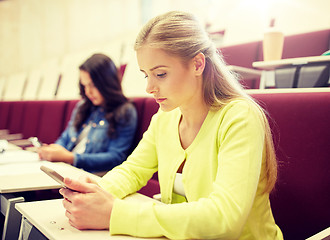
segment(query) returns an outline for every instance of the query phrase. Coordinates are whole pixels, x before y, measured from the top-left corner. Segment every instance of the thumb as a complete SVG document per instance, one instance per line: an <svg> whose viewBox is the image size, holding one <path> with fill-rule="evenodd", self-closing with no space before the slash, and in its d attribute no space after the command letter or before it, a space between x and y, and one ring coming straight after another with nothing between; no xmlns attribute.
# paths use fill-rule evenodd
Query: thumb
<svg viewBox="0 0 330 240"><path fill-rule="evenodd" d="M64 183L66 187L72 190L83 193L87 193L94 192L94 191L91 185L95 185L90 183L84 182L83 182L66 177L65 179L64 177Z"/></svg>

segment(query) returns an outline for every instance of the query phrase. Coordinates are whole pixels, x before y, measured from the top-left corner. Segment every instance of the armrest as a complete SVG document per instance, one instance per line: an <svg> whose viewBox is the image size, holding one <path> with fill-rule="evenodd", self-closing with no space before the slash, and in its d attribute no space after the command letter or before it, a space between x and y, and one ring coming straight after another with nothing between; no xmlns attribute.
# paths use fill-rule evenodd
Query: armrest
<svg viewBox="0 0 330 240"><path fill-rule="evenodd" d="M18 134L11 134L1 135L0 138L1 139L9 141L21 139L23 138L23 135L20 133L16 133Z"/></svg>
<svg viewBox="0 0 330 240"><path fill-rule="evenodd" d="M0 129L0 139L2 135L8 135L9 134L9 130L7 129Z"/></svg>

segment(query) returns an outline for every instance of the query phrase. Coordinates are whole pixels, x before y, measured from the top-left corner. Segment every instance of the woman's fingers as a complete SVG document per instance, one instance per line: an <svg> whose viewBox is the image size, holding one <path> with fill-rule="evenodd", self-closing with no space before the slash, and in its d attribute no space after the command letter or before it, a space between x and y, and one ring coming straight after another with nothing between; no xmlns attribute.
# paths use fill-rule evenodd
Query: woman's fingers
<svg viewBox="0 0 330 240"><path fill-rule="evenodd" d="M65 214L68 218L71 225L78 229L105 229L109 228L109 224L112 207L114 199L112 195L101 188L96 184L92 183L87 179L84 181L75 180L70 178L65 178L64 181L65 185L69 188L64 188L60 189L60 194L64 197L63 201L63 205L66 210Z"/></svg>
<svg viewBox="0 0 330 240"><path fill-rule="evenodd" d="M95 190L95 184L81 181L76 180L69 178L64 178L64 182L67 188L68 188L75 191L83 193L94 192Z"/></svg>
<svg viewBox="0 0 330 240"><path fill-rule="evenodd" d="M80 182L92 183L97 184L97 182L96 178L92 178L92 177L86 174L82 174L84 175L80 175L78 179Z"/></svg>
<svg viewBox="0 0 330 240"><path fill-rule="evenodd" d="M65 198L64 198L62 202L63 205L65 209L69 211L70 212L73 205L71 201L69 199Z"/></svg>

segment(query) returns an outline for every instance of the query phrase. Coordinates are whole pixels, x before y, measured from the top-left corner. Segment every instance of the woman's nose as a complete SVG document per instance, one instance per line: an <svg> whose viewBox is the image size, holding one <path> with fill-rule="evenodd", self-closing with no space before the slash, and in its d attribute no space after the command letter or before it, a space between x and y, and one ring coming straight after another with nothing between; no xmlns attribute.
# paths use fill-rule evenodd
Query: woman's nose
<svg viewBox="0 0 330 240"><path fill-rule="evenodd" d="M158 89L154 83L154 81L150 78L148 78L147 82L146 91L148 94L152 94L158 91Z"/></svg>
<svg viewBox="0 0 330 240"><path fill-rule="evenodd" d="M91 93L91 89L89 87L85 87L85 94L88 95Z"/></svg>

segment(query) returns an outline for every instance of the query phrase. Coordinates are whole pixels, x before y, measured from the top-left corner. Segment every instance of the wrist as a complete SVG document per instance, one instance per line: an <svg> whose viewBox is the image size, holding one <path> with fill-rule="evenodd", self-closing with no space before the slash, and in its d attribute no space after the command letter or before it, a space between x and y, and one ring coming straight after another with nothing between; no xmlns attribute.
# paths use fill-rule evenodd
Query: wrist
<svg viewBox="0 0 330 240"><path fill-rule="evenodd" d="M73 165L74 161L74 153L73 153L69 151L68 153L66 162L72 165Z"/></svg>

